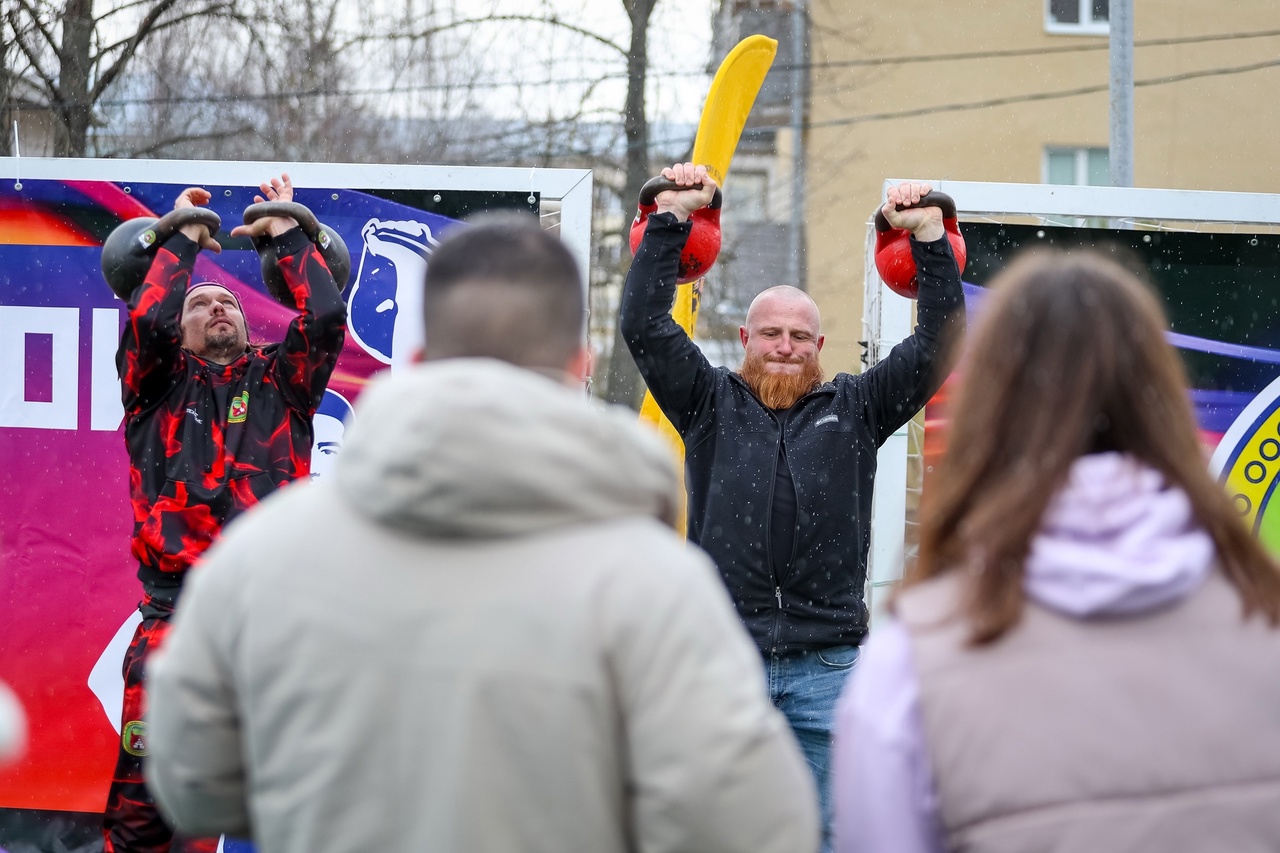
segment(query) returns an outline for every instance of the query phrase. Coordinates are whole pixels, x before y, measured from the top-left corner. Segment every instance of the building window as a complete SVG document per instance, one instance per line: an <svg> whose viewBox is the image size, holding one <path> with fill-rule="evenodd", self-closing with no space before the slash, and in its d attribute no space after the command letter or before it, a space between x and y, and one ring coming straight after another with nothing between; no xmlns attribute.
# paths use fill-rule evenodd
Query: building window
<svg viewBox="0 0 1280 853"><path fill-rule="evenodd" d="M724 216L727 221L737 224L753 224L768 221L768 174L764 172L740 171L732 173L726 182Z"/></svg>
<svg viewBox="0 0 1280 853"><path fill-rule="evenodd" d="M1108 148L1070 147L1051 147L1045 149L1043 168L1043 182L1049 184L1095 186L1110 186L1109 153Z"/></svg>
<svg viewBox="0 0 1280 853"><path fill-rule="evenodd" d="M1104 35L1109 32L1109 0L1045 0L1045 32L1064 34Z"/></svg>

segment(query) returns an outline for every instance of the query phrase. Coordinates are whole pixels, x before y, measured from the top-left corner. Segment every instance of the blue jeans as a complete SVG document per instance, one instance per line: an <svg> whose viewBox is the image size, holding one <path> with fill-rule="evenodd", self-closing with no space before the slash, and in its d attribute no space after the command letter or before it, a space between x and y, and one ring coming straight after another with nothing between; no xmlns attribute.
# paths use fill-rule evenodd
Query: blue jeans
<svg viewBox="0 0 1280 853"><path fill-rule="evenodd" d="M831 850L831 806L829 779L829 756L835 708L846 679L857 661L859 650L857 646L837 646L818 650L766 655L765 662L769 694L773 703L787 718L815 777L821 808L823 828L823 852Z"/></svg>

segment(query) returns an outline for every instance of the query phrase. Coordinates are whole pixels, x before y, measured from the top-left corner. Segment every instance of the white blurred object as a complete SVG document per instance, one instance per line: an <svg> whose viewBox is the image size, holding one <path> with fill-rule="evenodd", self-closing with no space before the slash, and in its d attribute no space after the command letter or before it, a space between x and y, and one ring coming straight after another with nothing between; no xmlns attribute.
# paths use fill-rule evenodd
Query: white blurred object
<svg viewBox="0 0 1280 853"><path fill-rule="evenodd" d="M25 715L17 696L4 683L0 681L0 766L20 757L24 753L27 737L27 727Z"/></svg>

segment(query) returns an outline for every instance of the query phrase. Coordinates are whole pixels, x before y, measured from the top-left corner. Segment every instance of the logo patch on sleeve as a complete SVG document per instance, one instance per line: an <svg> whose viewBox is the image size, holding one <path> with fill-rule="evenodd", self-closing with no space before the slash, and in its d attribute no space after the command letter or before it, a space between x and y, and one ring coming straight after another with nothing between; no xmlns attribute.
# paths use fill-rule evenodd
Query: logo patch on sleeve
<svg viewBox="0 0 1280 853"><path fill-rule="evenodd" d="M134 756L147 756L147 744L146 740L147 728L146 722L136 720L126 723L122 730L122 746L125 752Z"/></svg>
<svg viewBox="0 0 1280 853"><path fill-rule="evenodd" d="M246 421L249 403L249 396L247 391L246 391L232 399L229 409L228 418L228 423L240 423Z"/></svg>

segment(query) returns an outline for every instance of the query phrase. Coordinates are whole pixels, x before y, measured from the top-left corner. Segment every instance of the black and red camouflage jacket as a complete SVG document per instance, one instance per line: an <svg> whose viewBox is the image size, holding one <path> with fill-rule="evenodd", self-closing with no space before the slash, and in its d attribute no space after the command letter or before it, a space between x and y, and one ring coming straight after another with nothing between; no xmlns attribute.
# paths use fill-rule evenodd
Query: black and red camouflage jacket
<svg viewBox="0 0 1280 853"><path fill-rule="evenodd" d="M345 337L347 307L317 249L297 227L273 240L270 247L300 313L290 324L282 343L252 348L226 367L206 361L181 348L180 315L199 246L179 232L159 248L145 281L130 295L128 320L116 355L122 385L134 526L131 551L140 563L138 575L149 596L172 602L185 573L229 521L284 484L309 474L313 436L311 419L333 371Z"/></svg>

